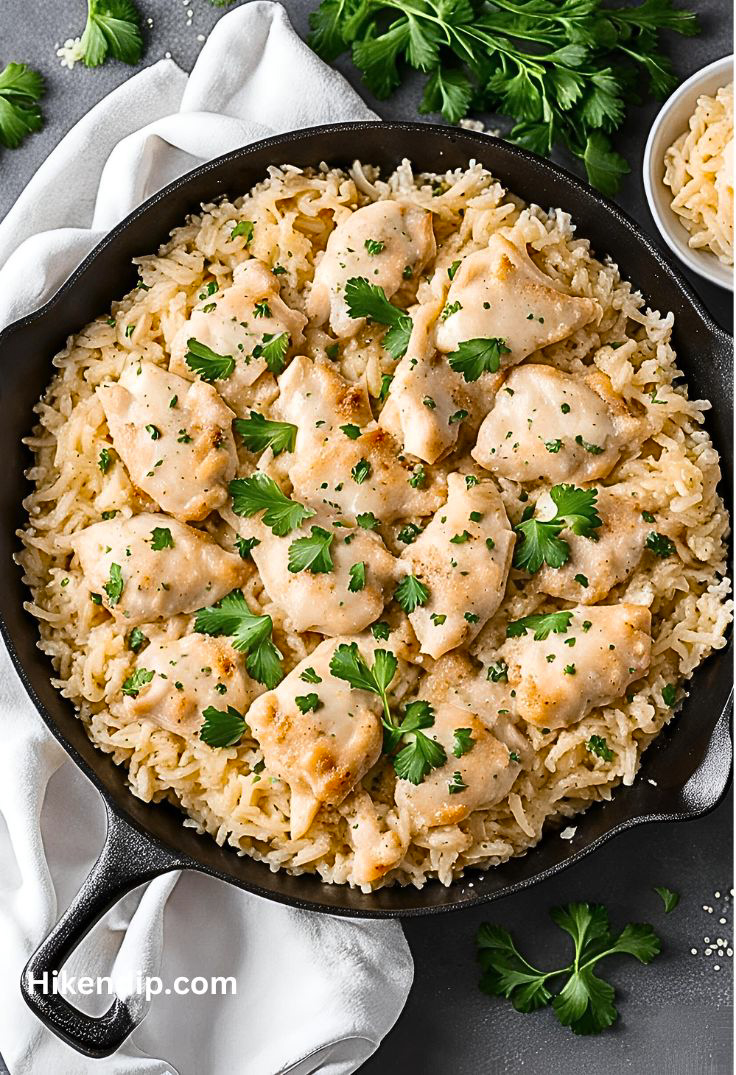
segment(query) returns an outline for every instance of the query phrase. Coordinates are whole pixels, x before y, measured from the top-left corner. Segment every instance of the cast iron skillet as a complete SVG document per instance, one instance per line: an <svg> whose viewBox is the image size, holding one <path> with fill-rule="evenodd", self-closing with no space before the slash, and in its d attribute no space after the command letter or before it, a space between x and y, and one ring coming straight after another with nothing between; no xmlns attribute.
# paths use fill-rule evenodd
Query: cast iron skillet
<svg viewBox="0 0 736 1075"><path fill-rule="evenodd" d="M463 130L411 123L359 123L320 127L265 140L209 163L179 179L145 203L110 233L43 308L0 334L2 422L0 426L0 458L5 459L0 480L0 608L3 635L24 686L50 730L103 795L109 828L102 852L74 902L26 965L21 985L26 1000L43 1022L72 1046L93 1057L112 1053L136 1025L127 1006L118 998L100 1019L83 1015L58 996L41 992L36 980L60 967L88 930L122 894L164 872L182 868L199 870L272 900L302 908L347 916L396 917L459 909L514 892L556 872L593 850L612 835L642 822L694 818L714 807L727 787L732 753L727 724L732 661L728 649L712 656L696 674L681 715L646 753L641 774L633 787L618 789L610 803L594 806L577 820L577 833L569 843L551 832L533 852L497 868L445 887L433 881L424 888L389 888L370 895L310 878L277 873L182 826L182 814L168 805L145 805L126 788L125 771L93 747L72 708L50 684L51 663L37 648L37 623L22 607L28 595L12 558L19 546L14 530L24 521L21 500L29 488L23 473L30 459L20 440L32 428L32 408L52 375L51 359L68 336L104 310L136 282L131 257L151 251L201 202L245 192L275 163L349 165L357 157L391 171L406 155L418 170L441 171L479 159L511 190L531 202L566 209L599 254L610 254L655 308L676 314L675 346L693 395L716 403L706 423L724 462L723 490L730 489L732 349L730 339L711 319L682 276L621 210L562 169L507 143Z"/></svg>

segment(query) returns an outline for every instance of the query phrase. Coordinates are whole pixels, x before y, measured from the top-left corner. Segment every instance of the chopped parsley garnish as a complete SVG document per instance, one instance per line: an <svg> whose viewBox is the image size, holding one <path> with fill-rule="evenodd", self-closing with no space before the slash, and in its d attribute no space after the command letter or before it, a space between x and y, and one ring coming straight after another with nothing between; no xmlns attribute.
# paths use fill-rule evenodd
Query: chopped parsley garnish
<svg viewBox="0 0 736 1075"><path fill-rule="evenodd" d="M460 260L455 260L450 266L447 270L447 274L450 280L453 280L457 271L460 266L461 262Z"/></svg>
<svg viewBox="0 0 736 1075"><path fill-rule="evenodd" d="M306 714L311 711L316 711L322 704L319 696L315 693L310 693L304 696L296 696L294 700L301 713Z"/></svg>
<svg viewBox="0 0 736 1075"><path fill-rule="evenodd" d="M419 606L425 605L429 597L429 589L414 576L410 574L404 577L399 584L393 596L407 615L412 612Z"/></svg>
<svg viewBox="0 0 736 1075"><path fill-rule="evenodd" d="M510 622L507 626L506 633L507 637L512 638L523 636L529 631L534 631L533 637L535 641L542 641L547 639L551 633L562 634L567 632L572 619L572 612L565 610L557 612L527 616L515 621Z"/></svg>
<svg viewBox="0 0 736 1075"><path fill-rule="evenodd" d="M453 733L454 739L455 740L452 752L454 756L459 758L469 752L476 743L472 736L472 729L468 728L456 728Z"/></svg>
<svg viewBox="0 0 736 1075"><path fill-rule="evenodd" d="M246 655L246 669L252 678L272 689L280 682L284 674L281 665L281 654L271 639L273 625L270 615L255 615L251 612L241 590L233 590L213 606L201 609L197 612L194 627L196 632L214 636L229 636L232 647Z"/></svg>
<svg viewBox="0 0 736 1075"><path fill-rule="evenodd" d="M488 665L487 679L493 682L508 682L508 665L502 658Z"/></svg>
<svg viewBox="0 0 736 1075"><path fill-rule="evenodd" d="M322 679L312 667L308 667L300 674L299 678L304 682L314 684L322 683Z"/></svg>
<svg viewBox="0 0 736 1075"><path fill-rule="evenodd" d="M185 356L185 362L192 371L199 374L202 379L209 382L230 377L235 370L235 361L231 355L221 355L215 352L195 338L188 338L187 343L187 352Z"/></svg>
<svg viewBox="0 0 736 1075"><path fill-rule="evenodd" d="M391 304L388 300L382 288L372 284L365 277L353 277L346 282L344 294L350 316L354 318L366 317L377 323L389 326L389 331L383 336L382 345L396 360L403 357L407 349L412 329L412 321L409 315Z"/></svg>
<svg viewBox="0 0 736 1075"><path fill-rule="evenodd" d="M255 303L253 310L253 316L256 318L272 318L272 313L267 300L263 299Z"/></svg>
<svg viewBox="0 0 736 1075"><path fill-rule="evenodd" d="M606 738L596 735L591 735L586 744L586 749L598 757L607 762L611 762L615 756L613 751L607 746Z"/></svg>
<svg viewBox="0 0 736 1075"><path fill-rule="evenodd" d="M357 484L361 484L370 476L372 468L370 463L366 459L362 458L351 468L351 477Z"/></svg>
<svg viewBox="0 0 736 1075"><path fill-rule="evenodd" d="M603 524L596 510L597 489L583 489L570 485L555 485L549 492L557 510L555 516L546 522L530 517L531 509L525 510L525 516L515 529L522 537L521 543L517 545L514 555L514 566L534 574L545 564L557 569L567 562L570 554L569 545L558 535L566 528L576 535L590 538L595 536L595 530Z"/></svg>
<svg viewBox="0 0 736 1075"><path fill-rule="evenodd" d="M140 628L136 626L130 632L127 639L127 643L128 647L133 653L137 654L149 640Z"/></svg>
<svg viewBox="0 0 736 1075"><path fill-rule="evenodd" d="M557 454L561 450L563 442L558 439L557 440L549 441L545 442L545 447L547 451L553 454Z"/></svg>
<svg viewBox="0 0 736 1075"><path fill-rule="evenodd" d="M413 523L408 523L397 533L397 540L405 544L412 544L422 532L422 528Z"/></svg>
<svg viewBox="0 0 736 1075"><path fill-rule="evenodd" d="M432 397L428 396L424 396L422 402L425 407L430 410L436 409L436 401Z"/></svg>
<svg viewBox="0 0 736 1075"><path fill-rule="evenodd" d="M249 560L253 548L260 544L260 539L253 537L249 538L237 537L235 541L235 545L242 560Z"/></svg>
<svg viewBox="0 0 736 1075"><path fill-rule="evenodd" d="M149 683L153 678L155 673L144 668L138 668L126 678L122 685L122 693L127 696L136 697L142 687Z"/></svg>
<svg viewBox="0 0 736 1075"><path fill-rule="evenodd" d="M105 474L113 463L114 459L113 453L107 447L103 447L100 452L98 463L98 467L103 474Z"/></svg>
<svg viewBox="0 0 736 1075"><path fill-rule="evenodd" d="M675 553L675 545L669 538L662 534L657 532L650 532L646 539L645 546L657 556L661 558L667 558Z"/></svg>
<svg viewBox="0 0 736 1075"><path fill-rule="evenodd" d="M679 902L680 898L679 894L668 888L663 886L654 886L653 891L659 895L663 903L665 913L669 914L676 908Z"/></svg>
<svg viewBox="0 0 736 1075"><path fill-rule="evenodd" d="M360 427L352 423L348 423L339 427L342 432L351 440L356 440L361 435L361 431Z"/></svg>
<svg viewBox="0 0 736 1075"><path fill-rule="evenodd" d="M378 621L371 625L371 633L376 640L388 640L391 630L389 624L385 621Z"/></svg>
<svg viewBox="0 0 736 1075"><path fill-rule="evenodd" d="M230 235L231 240L241 236L245 236L245 243L246 247L252 240L254 235L254 222L247 220L241 220L232 228Z"/></svg>
<svg viewBox="0 0 736 1075"><path fill-rule="evenodd" d="M374 256L379 254L385 249L385 243L382 241L371 239L367 239L363 244L369 255Z"/></svg>
<svg viewBox="0 0 736 1075"><path fill-rule="evenodd" d="M170 528L159 527L155 527L151 534L151 547L153 551L160 551L165 549L174 547L174 542Z"/></svg>
<svg viewBox="0 0 736 1075"><path fill-rule="evenodd" d="M372 512L364 512L366 513L361 513L356 516L356 520L359 526L364 529L371 530L375 529L379 525L379 521Z"/></svg>
<svg viewBox="0 0 736 1075"><path fill-rule="evenodd" d="M398 777L416 785L420 784L432 769L443 765L447 759L446 752L440 743L424 734L423 729L432 727L434 723L434 712L429 702L418 700L408 704L403 711L403 718L398 726L392 723L388 728L385 724L384 749L391 752L403 743L402 749L392 759L394 768Z"/></svg>
<svg viewBox="0 0 736 1075"><path fill-rule="evenodd" d="M435 613L430 616L431 621L434 626L441 626L445 623L447 619L447 614Z"/></svg>
<svg viewBox="0 0 736 1075"><path fill-rule="evenodd" d="M594 973L599 961L609 955L630 954L646 965L660 952L660 941L649 924L629 924L617 935L612 934L606 909L601 904L573 903L550 911L553 921L573 939L575 956L568 965L551 971L538 970L521 954L508 930L496 925L482 924L476 937L482 971L480 988L490 995L507 997L519 1012L528 1013L551 1004L558 1021L580 1035L597 1034L613 1024L618 1017L613 986ZM554 994L549 987L550 979L565 976L562 990Z"/></svg>
<svg viewBox="0 0 736 1075"><path fill-rule="evenodd" d="M233 706L228 706L227 711L221 711L210 705L203 712L204 721L199 730L199 736L203 742L212 747L230 747L239 743L246 729L246 723L242 715Z"/></svg>
<svg viewBox="0 0 736 1075"><path fill-rule="evenodd" d="M449 366L456 372L461 373L466 382L473 382L479 379L484 372L498 373L502 354L511 353L503 338L475 338L459 343L457 349L448 355Z"/></svg>
<svg viewBox="0 0 736 1075"><path fill-rule="evenodd" d="M570 413L571 409L570 405L566 403L562 403L560 407L561 413L566 414Z"/></svg>
<svg viewBox="0 0 736 1075"><path fill-rule="evenodd" d="M88 12L86 24L79 44L82 62L88 67L96 67L102 64L109 55L122 62L132 65L137 64L141 58L143 50L143 42L140 26L140 15L132 0L88 0Z"/></svg>
<svg viewBox="0 0 736 1075"><path fill-rule="evenodd" d="M256 358L263 358L269 371L277 377L284 369L286 354L290 344L290 335L284 331L278 334L264 333L261 342L254 347L252 355Z"/></svg>
<svg viewBox="0 0 736 1075"><path fill-rule="evenodd" d="M229 485L229 492L233 501L233 510L238 516L251 517L262 512L262 521L278 536L284 536L300 525L305 519L314 515L314 510L290 499L283 492L274 480L261 472L256 472L249 477L232 480Z"/></svg>
<svg viewBox="0 0 736 1075"><path fill-rule="evenodd" d="M455 794L460 793L467 789L468 785L464 783L460 771L453 772L452 780L448 784L448 790L449 794Z"/></svg>
<svg viewBox="0 0 736 1075"><path fill-rule="evenodd" d="M651 512L647 511L642 511L641 516L643 520L649 523L655 523L655 516Z"/></svg>
<svg viewBox="0 0 736 1075"><path fill-rule="evenodd" d="M442 322L446 321L449 317L463 309L462 304L459 300L453 302L446 305L442 310L440 316L440 321Z"/></svg>
<svg viewBox="0 0 736 1075"><path fill-rule="evenodd" d="M457 544L457 545L466 543L471 537L470 533L466 530L463 530L461 533L457 534L450 538L450 543Z"/></svg>
<svg viewBox="0 0 736 1075"><path fill-rule="evenodd" d="M153 441L160 440L161 434L160 430L155 425L151 424L146 424L145 429Z"/></svg>
<svg viewBox="0 0 736 1075"><path fill-rule="evenodd" d="M326 530L319 526L311 526L311 536L296 539L290 544L288 552L288 570L293 573L308 570L313 573L326 573L332 571L334 565L330 553L330 546L334 538L334 533Z"/></svg>
<svg viewBox="0 0 736 1075"><path fill-rule="evenodd" d="M461 422L468 417L469 412L464 409L460 409L451 414L448 420L448 424L450 425Z"/></svg>
<svg viewBox="0 0 736 1075"><path fill-rule="evenodd" d="M381 403L385 402L388 395L393 378L393 374L383 373L381 376L381 381L378 399Z"/></svg>
<svg viewBox="0 0 736 1075"><path fill-rule="evenodd" d="M662 699L665 705L671 708L675 704L676 698L676 687L671 684L666 684L662 690Z"/></svg>
<svg viewBox="0 0 736 1075"><path fill-rule="evenodd" d="M578 435L574 438L576 444L583 447L588 453L596 455L600 454L604 451L603 447L593 443L587 442L582 438L582 435Z"/></svg>
<svg viewBox="0 0 736 1075"><path fill-rule="evenodd" d="M586 588L589 586L589 580L583 573L579 573L574 576L574 581L576 581L581 587Z"/></svg>
<svg viewBox="0 0 736 1075"><path fill-rule="evenodd" d="M287 422L272 421L255 411L250 411L250 418L242 419L236 418L233 424L235 429L240 435L249 451L256 453L261 452L270 447L275 457L285 451L294 451L297 426Z"/></svg>
<svg viewBox="0 0 736 1075"><path fill-rule="evenodd" d="M111 563L109 581L103 585L103 589L107 595L110 607L116 606L119 602L123 592L124 586L120 565L116 563Z"/></svg>
<svg viewBox="0 0 736 1075"><path fill-rule="evenodd" d="M418 464L414 469L412 474L408 481L409 485L413 488L420 488L425 484L427 476L422 464Z"/></svg>
<svg viewBox="0 0 736 1075"><path fill-rule="evenodd" d="M470 489L478 484L479 480L477 476L470 474L465 475L465 480L466 488Z"/></svg>
<svg viewBox="0 0 736 1075"><path fill-rule="evenodd" d="M366 566L364 562L357 562L350 567L349 572L350 581L347 588L351 592L358 592L364 589L366 581Z"/></svg>

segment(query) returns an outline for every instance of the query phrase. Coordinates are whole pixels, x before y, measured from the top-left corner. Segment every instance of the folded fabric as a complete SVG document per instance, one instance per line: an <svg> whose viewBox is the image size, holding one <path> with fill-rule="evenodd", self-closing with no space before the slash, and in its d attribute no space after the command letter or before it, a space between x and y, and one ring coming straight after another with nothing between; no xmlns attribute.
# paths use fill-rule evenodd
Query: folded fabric
<svg viewBox="0 0 736 1075"><path fill-rule="evenodd" d="M273 1075L278 1072L348 1075L366 1059L398 1017L411 984L412 960L399 924L348 921L283 908L201 875L167 875L125 898L87 937L66 965L67 975L110 975L124 996L137 974L160 975L166 988L178 977L235 977L236 994L156 996L142 1025L113 1057L94 1062L75 1053L37 1022L20 997L19 976L27 958L74 895L104 841L104 814L97 792L69 760L37 716L3 648L0 657L0 931L3 953L0 980L0 1048L12 1075L86 1075L131 1075L141 1073ZM162 186L206 160L271 134L332 121L375 118L339 74L325 66L294 33L281 5L258 1L236 9L218 22L189 77L167 59L135 75L87 114L50 155L0 226L0 329L44 303L111 227ZM95 1015L108 1007L110 997L69 998ZM133 995L130 1002L142 1015L149 1008L144 996ZM289 70L289 79L274 79L276 70Z"/></svg>

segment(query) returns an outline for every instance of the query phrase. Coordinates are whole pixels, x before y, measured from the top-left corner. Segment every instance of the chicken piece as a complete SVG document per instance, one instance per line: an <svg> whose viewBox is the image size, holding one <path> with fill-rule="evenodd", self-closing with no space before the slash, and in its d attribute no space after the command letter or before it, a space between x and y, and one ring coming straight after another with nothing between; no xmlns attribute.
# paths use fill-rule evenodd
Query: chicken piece
<svg viewBox="0 0 736 1075"><path fill-rule="evenodd" d="M436 253L431 212L394 201L378 201L357 210L335 228L329 237L325 251L317 266L311 291L307 301L307 315L319 325L329 320L331 329L339 337L353 337L365 322L364 318L350 317L344 295L345 285L350 278L363 277L382 289L388 299L401 287L406 269L418 274Z"/></svg>
<svg viewBox="0 0 736 1075"><path fill-rule="evenodd" d="M424 732L443 746L447 757L445 764L434 769L416 786L405 780L396 780L395 800L398 808L409 812L414 832L437 826L457 824L477 809L494 805L507 796L520 770L520 764L512 759L510 750L487 730L479 718L466 710L447 703L436 706L433 725ZM468 729L472 742L471 749L457 758L453 752L457 743L455 732L459 729Z"/></svg>
<svg viewBox="0 0 736 1075"><path fill-rule="evenodd" d="M345 424L357 425L361 428L371 423L373 419L367 391L364 384L350 384L333 367L315 362L305 356L297 356L278 379L279 396L273 410L281 420L290 422L298 426L297 454L301 445L315 437L322 444L325 433Z"/></svg>
<svg viewBox="0 0 736 1075"><path fill-rule="evenodd" d="M358 633L380 616L398 573L397 561L389 552L378 535L366 529L335 525L335 519L322 516L311 517L285 537L279 537L258 519L244 519L227 510L222 515L242 537L257 537L259 542L250 552L268 596L284 611L295 631L315 631L330 636ZM334 567L330 571L314 573L310 570L289 571L289 550L294 541L312 536L313 526L334 534L328 551ZM350 591L351 569L357 564L363 564L364 579L358 573L354 586L363 581L362 589Z"/></svg>
<svg viewBox="0 0 736 1075"><path fill-rule="evenodd" d="M321 805L337 806L376 762L382 750L381 702L375 694L359 689L352 689L347 682L332 675L329 665L331 657L340 643L357 641L347 638L324 641L289 673L276 688L259 696L247 711L246 720L261 747L268 769L289 784L291 792L290 829L292 839L298 839L306 833ZM305 700L311 693L317 696L315 708L308 708ZM372 648L361 641L361 649L368 660ZM301 677L308 669L307 680Z"/></svg>
<svg viewBox="0 0 736 1075"><path fill-rule="evenodd" d="M569 610L572 619L563 634L551 633L546 639L536 641L532 630L522 637L507 639L498 654L508 664L508 683L514 692L515 711L528 722L542 728L557 729L576 723L593 707L605 705L623 697L629 684L646 674L651 654L651 612L644 606L623 603L610 606L577 606Z"/></svg>
<svg viewBox="0 0 736 1075"><path fill-rule="evenodd" d="M477 381L466 382L461 374L452 370L445 355L437 352L434 345L434 325L439 308L428 304L415 313L412 333L407 351L396 369L385 405L380 415L379 424L405 445L405 450L426 462L433 463L454 448L461 428L475 428L488 411L503 380L503 374L483 373Z"/></svg>
<svg viewBox="0 0 736 1075"><path fill-rule="evenodd" d="M235 476L237 457L231 426L233 413L210 384L200 381L192 383L149 362L130 363L117 383L100 386L97 391L103 407L115 450L125 465L132 482L158 504L162 510L184 521L203 519L227 500L227 483Z"/></svg>
<svg viewBox="0 0 736 1075"><path fill-rule="evenodd" d="M569 545L570 557L561 568L552 568L546 565L535 575L534 580L540 592L583 604L595 604L605 598L612 588L627 578L635 569L644 551L647 535L651 529L644 521L635 500L629 495L610 488L600 487L597 492L596 509L602 521L601 527L595 531L595 539L579 536L566 529L560 535ZM543 520L554 517L557 509L547 493L537 500L535 516Z"/></svg>
<svg viewBox="0 0 736 1075"><path fill-rule="evenodd" d="M620 398L616 414L611 410L613 391L607 377L597 371L584 379L564 373L552 367L539 364L527 364L512 372L496 397L494 406L481 425L472 457L483 467L499 475L521 482L542 480L550 483L591 481L606 476L612 469L638 423L627 414Z"/></svg>
<svg viewBox="0 0 736 1075"><path fill-rule="evenodd" d="M501 357L501 367L513 366L538 349L565 339L579 328L600 317L602 309L595 300L568 295L563 286L549 277L536 266L527 253L499 234L493 234L487 247L464 258L451 284L446 301L446 309L458 308L437 325L436 343L439 350L448 353L456 350L461 342L478 338L501 338L510 350Z"/></svg>
<svg viewBox="0 0 736 1075"><path fill-rule="evenodd" d="M243 714L260 688L244 673L242 657L235 652L226 640L195 635L187 635L175 641L153 642L137 657L136 669L155 673L152 680L140 687L137 696L124 696L124 710L131 719L148 718L163 728L186 737L195 734L202 725L204 710L211 706L221 711L230 706Z"/></svg>
<svg viewBox="0 0 736 1075"><path fill-rule="evenodd" d="M115 519L97 523L73 535L71 543L79 559L87 585L92 593L100 595L103 606L131 626L194 611L205 605L214 603L245 580L249 569L237 555L226 552L206 534L164 515L151 513L142 513L127 519ZM153 548L157 528L166 544L160 549ZM115 584L116 566L120 569L120 583Z"/></svg>
<svg viewBox="0 0 736 1075"><path fill-rule="evenodd" d="M280 297L278 278L260 261L252 258L235 268L232 285L212 294L204 294L172 341L170 369L191 380L196 376L186 362L189 340L193 338L219 355L233 357L236 367L229 377L217 379L215 386L220 394L236 413L242 416L248 408L276 394L273 373L279 373L278 367L268 373L266 358L254 356L254 349L287 333L288 345L284 353L284 360L301 345L307 319L301 312L291 309Z"/></svg>
<svg viewBox="0 0 736 1075"><path fill-rule="evenodd" d="M468 488L464 475L456 473L448 476L448 498L416 541L402 553L399 561L429 589L429 602L410 613L409 618L424 652L435 658L472 640L496 611L503 599L515 540L502 500L493 481L484 480Z"/></svg>
<svg viewBox="0 0 736 1075"><path fill-rule="evenodd" d="M280 379L280 394L276 409L280 417L298 426L295 449L288 459L288 476L294 488L295 498L320 509L328 508L354 520L361 514L370 512L383 521L404 517L430 514L444 500L444 483L435 475L424 481L417 481L415 466L404 457L398 444L386 431L373 424L365 390L347 382L333 370L299 356ZM339 428L343 425L357 425L365 430L355 440Z"/></svg>
<svg viewBox="0 0 736 1075"><path fill-rule="evenodd" d="M348 822L347 836L354 853L354 862L351 881L359 886L370 885L384 877L388 872L400 863L406 848L397 834L390 828L381 826L374 802L366 791L358 789L345 800L340 810Z"/></svg>

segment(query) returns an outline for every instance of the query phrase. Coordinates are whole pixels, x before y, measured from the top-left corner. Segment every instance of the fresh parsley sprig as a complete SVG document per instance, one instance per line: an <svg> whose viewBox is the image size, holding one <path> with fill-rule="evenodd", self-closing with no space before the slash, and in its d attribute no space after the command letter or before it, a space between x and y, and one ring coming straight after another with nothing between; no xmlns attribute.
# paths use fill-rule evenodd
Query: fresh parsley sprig
<svg viewBox="0 0 736 1075"><path fill-rule="evenodd" d="M283 331L276 334L264 333L261 342L253 348L253 358L263 358L269 371L276 376L283 371L287 352L290 345L290 336L287 332Z"/></svg>
<svg viewBox="0 0 736 1075"><path fill-rule="evenodd" d="M335 535L319 526L311 526L311 535L299 538L290 543L288 554L288 569L292 574L307 570L315 574L331 572L334 566L330 552L330 547Z"/></svg>
<svg viewBox="0 0 736 1075"><path fill-rule="evenodd" d="M551 633L560 634L566 633L572 620L572 612L565 610L557 612L527 616L515 621L510 622L507 626L506 633L507 637L512 638L524 636L529 631L533 631L533 637L535 641L542 641L547 639ZM494 678L489 672L489 678Z"/></svg>
<svg viewBox="0 0 736 1075"><path fill-rule="evenodd" d="M43 121L38 103L44 92L44 80L40 74L26 65L10 62L0 73L0 145L9 149L16 149L26 136L41 129Z"/></svg>
<svg viewBox="0 0 736 1075"><path fill-rule="evenodd" d="M613 1024L618 1017L613 986L595 974L598 963L609 955L630 954L646 965L660 952L660 940L649 924L628 924L617 936L611 932L607 910L600 904L572 903L550 911L554 922L572 937L575 957L568 965L551 971L542 971L530 963L519 951L509 931L502 927L485 923L480 927L476 939L482 971L480 988L490 995L507 997L518 1012L529 1013L551 1004L558 1021L578 1035L597 1034ZM550 987L551 980L566 975L562 989L554 994Z"/></svg>
<svg viewBox="0 0 736 1075"><path fill-rule="evenodd" d="M262 472L256 472L247 478L233 479L229 485L229 492L233 502L233 510L238 516L251 517L262 512L262 520L278 536L284 536L300 525L307 518L315 515L314 510L290 499L280 488L274 480Z"/></svg>
<svg viewBox="0 0 736 1075"><path fill-rule="evenodd" d="M603 524L596 510L597 489L583 489L570 485L556 485L550 489L550 496L557 510L555 516L546 522L533 518L533 508L528 509L515 529L521 536L522 540L516 547L514 555L514 566L534 574L545 564L558 569L568 561L570 552L568 543L558 535L566 528L576 535L595 538L595 531Z"/></svg>
<svg viewBox="0 0 736 1075"><path fill-rule="evenodd" d="M202 713L204 720L199 730L199 735L203 742L212 747L230 747L239 743L246 729L246 723L243 716L233 706L228 706L227 711L219 710L212 706L208 706Z"/></svg>
<svg viewBox="0 0 736 1075"><path fill-rule="evenodd" d="M185 356L185 362L192 371L199 374L202 379L209 382L230 377L235 369L235 361L231 355L222 355L214 351L195 338L189 338L187 342L187 352Z"/></svg>
<svg viewBox="0 0 736 1075"><path fill-rule="evenodd" d="M479 379L484 372L498 373L502 355L512 353L504 338L475 338L459 343L456 350L448 354L449 365L455 372L462 373L465 382L473 382Z"/></svg>
<svg viewBox="0 0 736 1075"><path fill-rule="evenodd" d="M270 615L256 615L251 612L241 590L233 590L213 606L200 609L196 614L194 631L212 636L228 636L234 649L246 654L246 669L252 678L273 690L284 676L281 664L282 655L271 639L273 624Z"/></svg>
<svg viewBox="0 0 736 1075"><path fill-rule="evenodd" d="M379 98L388 98L401 83L405 65L427 75L421 113L442 112L447 121L455 124L472 109L504 113L515 121L509 139L545 157L555 145L562 145L585 166L589 181L605 193L614 194L629 165L612 147L609 136L625 124L628 104L638 103L644 82L656 97L665 97L676 85L669 58L659 50L659 31L670 30L688 36L698 32L697 17L690 11L673 9L672 0L654 0L610 6L603 0L332 0L323 0L311 16L310 45L329 62L348 49L370 90Z"/></svg>
<svg viewBox="0 0 736 1075"><path fill-rule="evenodd" d="M412 321L410 316L390 303L381 287L370 283L365 277L353 277L348 280L345 286L345 298L350 316L354 318L368 318L377 323L389 326L389 330L382 339L382 346L396 359L402 358L407 349L412 330Z"/></svg>
<svg viewBox="0 0 736 1075"><path fill-rule="evenodd" d="M293 451L295 445L297 426L291 423L269 420L257 412L251 410L249 419L234 419L234 428L241 436L249 451L259 453L270 447L275 457L285 451Z"/></svg>
<svg viewBox="0 0 736 1075"><path fill-rule="evenodd" d="M86 25L80 42L83 63L88 67L95 67L101 65L109 55L127 64L136 65L142 57L143 43L140 24L140 15L132 0L88 0L88 13Z"/></svg>

